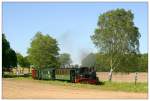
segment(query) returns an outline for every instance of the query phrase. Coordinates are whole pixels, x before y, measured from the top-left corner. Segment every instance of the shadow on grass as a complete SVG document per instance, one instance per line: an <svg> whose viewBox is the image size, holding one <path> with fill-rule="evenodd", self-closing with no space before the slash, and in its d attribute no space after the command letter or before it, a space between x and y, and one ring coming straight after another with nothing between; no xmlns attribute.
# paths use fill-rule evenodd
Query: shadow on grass
<svg viewBox="0 0 150 101"><path fill-rule="evenodd" d="M50 81L60 81L64 82L71 83L70 80L57 79L51 80L53 79L37 79L37 80Z"/></svg>
<svg viewBox="0 0 150 101"><path fill-rule="evenodd" d="M23 77L30 77L32 75L28 74L17 75L11 74L5 74L1 77L4 78L10 78Z"/></svg>
<svg viewBox="0 0 150 101"><path fill-rule="evenodd" d="M98 81L96 85L104 85L106 83L103 81L99 81L99 83Z"/></svg>
<svg viewBox="0 0 150 101"><path fill-rule="evenodd" d="M48 81L62 81L60 82L65 83L72 84L72 82L69 80L57 79L53 80L47 79L41 79L39 80ZM92 85L104 85L106 83L103 81L99 81L95 84L91 84ZM91 83L78 83L80 84L89 84ZM77 83L73 83L75 84L77 84Z"/></svg>

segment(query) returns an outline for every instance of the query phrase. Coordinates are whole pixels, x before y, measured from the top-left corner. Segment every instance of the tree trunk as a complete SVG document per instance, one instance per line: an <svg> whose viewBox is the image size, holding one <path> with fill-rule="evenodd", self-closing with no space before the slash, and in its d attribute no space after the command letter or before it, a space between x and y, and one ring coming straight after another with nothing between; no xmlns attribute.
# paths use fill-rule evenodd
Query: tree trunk
<svg viewBox="0 0 150 101"><path fill-rule="evenodd" d="M22 73L23 75L24 73L24 68L23 66Z"/></svg>
<svg viewBox="0 0 150 101"><path fill-rule="evenodd" d="M30 73L30 66L28 69L28 73Z"/></svg>
<svg viewBox="0 0 150 101"><path fill-rule="evenodd" d="M2 70L2 77L4 77L4 70Z"/></svg>
<svg viewBox="0 0 150 101"><path fill-rule="evenodd" d="M113 69L112 64L112 57L111 59L110 64L111 70L110 68L109 78L109 82L113 81L112 80L112 74L113 70L112 67Z"/></svg>
<svg viewBox="0 0 150 101"><path fill-rule="evenodd" d="M111 67L109 75L109 82L113 81L112 80L112 75L113 69Z"/></svg>

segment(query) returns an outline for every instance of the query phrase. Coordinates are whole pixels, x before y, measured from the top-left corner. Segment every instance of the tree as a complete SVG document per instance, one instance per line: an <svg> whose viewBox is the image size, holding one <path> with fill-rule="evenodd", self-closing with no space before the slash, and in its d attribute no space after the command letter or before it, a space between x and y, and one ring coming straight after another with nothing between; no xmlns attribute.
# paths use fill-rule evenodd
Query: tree
<svg viewBox="0 0 150 101"><path fill-rule="evenodd" d="M128 57L125 56L130 55L132 54L133 56L139 53L139 42L140 34L137 27L134 24L133 20L134 16L130 10L127 11L123 9L115 9L117 10L112 10L102 14L102 15L99 16L99 19L97 25L98 25L98 29L97 27L93 36L91 36L91 38L94 44L99 48L100 52L107 55L108 57L110 69L110 76L109 80L111 81L112 77L112 73L125 58L127 60ZM124 69L126 68L122 68L120 69Z"/></svg>
<svg viewBox="0 0 150 101"><path fill-rule="evenodd" d="M8 62L8 56L10 47L9 43L6 39L5 35L3 33L2 35L2 67L4 68L5 67L9 67Z"/></svg>
<svg viewBox="0 0 150 101"><path fill-rule="evenodd" d="M144 72L148 72L148 53L144 53L146 54L141 54L140 58L139 67L139 71Z"/></svg>
<svg viewBox="0 0 150 101"><path fill-rule="evenodd" d="M30 63L28 57L28 56L23 57L20 53L17 53L17 57L18 65L22 67L23 68L22 72L24 72L24 68L28 68L30 72Z"/></svg>
<svg viewBox="0 0 150 101"><path fill-rule="evenodd" d="M22 67L24 67L25 63L24 65L24 57L19 53L17 53L17 57L18 65Z"/></svg>
<svg viewBox="0 0 150 101"><path fill-rule="evenodd" d="M48 35L43 35L41 32L37 32L33 39L32 38L31 46L28 50L28 54L30 62L36 67L40 68L51 67L57 67L58 65L58 58L59 52L58 54L59 49L56 39L55 39Z"/></svg>
<svg viewBox="0 0 150 101"><path fill-rule="evenodd" d="M18 60L17 64L20 65L18 66L23 68L21 72L24 73L24 57L19 53L17 53L17 62Z"/></svg>
<svg viewBox="0 0 150 101"><path fill-rule="evenodd" d="M109 62L107 58L109 57L105 54L101 53L95 53L96 62L95 66L97 71L104 72L108 72L109 70Z"/></svg>
<svg viewBox="0 0 150 101"><path fill-rule="evenodd" d="M9 43L6 38L4 34L2 34L2 75L4 75L4 71L8 71L8 69L10 73L11 68L18 66L17 65L17 59L15 51L12 49L11 48Z"/></svg>
<svg viewBox="0 0 150 101"><path fill-rule="evenodd" d="M113 71L117 72L115 71L120 72L128 72L126 73L133 72L147 72L148 70L148 54L146 53L144 54L136 54L138 55L131 54L127 54L124 56L128 58L120 58L122 59L119 64L118 67ZM107 58L108 58L108 56L104 54L99 53L95 53L96 58L96 62L95 66L98 72L99 71L104 72L108 72L109 70L109 62Z"/></svg>
<svg viewBox="0 0 150 101"><path fill-rule="evenodd" d="M9 51L8 56L9 54L8 61L9 59L8 63L9 67L16 67L17 65L17 58L16 53L13 49L9 49Z"/></svg>
<svg viewBox="0 0 150 101"><path fill-rule="evenodd" d="M16 54L14 50L10 48L10 45L6 38L4 34L2 34L2 67L4 68L8 68L15 67L17 64L17 59Z"/></svg>
<svg viewBox="0 0 150 101"><path fill-rule="evenodd" d="M70 54L66 53L62 53L64 54L60 54L59 59L59 60L61 67L64 67L71 64L72 60L71 59Z"/></svg>
<svg viewBox="0 0 150 101"><path fill-rule="evenodd" d="M24 59L24 64L26 65L24 65L27 69L28 67L28 72L30 72L30 66L31 64L29 60L29 56L25 56Z"/></svg>
<svg viewBox="0 0 150 101"><path fill-rule="evenodd" d="M25 56L24 59L24 66L26 67L30 67L29 57L27 56Z"/></svg>

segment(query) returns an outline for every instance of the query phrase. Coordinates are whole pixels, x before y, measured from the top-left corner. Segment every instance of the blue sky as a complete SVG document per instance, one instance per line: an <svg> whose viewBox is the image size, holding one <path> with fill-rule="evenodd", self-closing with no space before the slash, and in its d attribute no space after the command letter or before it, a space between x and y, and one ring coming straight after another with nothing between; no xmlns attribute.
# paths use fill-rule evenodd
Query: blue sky
<svg viewBox="0 0 150 101"><path fill-rule="evenodd" d="M2 32L6 34L7 39L10 43L11 47L16 51L19 52L25 56L26 54L27 56L27 50L30 46L31 39L32 39L36 32L40 31L44 34L48 34L53 37L57 39L59 44L60 49L60 53L66 52L67 53L71 54L71 57L74 63L80 63L81 59L87 54L90 52L96 52L97 50L90 38L91 35L93 35L94 30L97 26L98 16L106 11L118 8L123 8L127 10L131 10L134 15L134 21L135 25L139 28L139 32L141 33L140 44L140 53L144 53L148 52L148 6L146 2L140 3L106 3L102 2L96 3L11 3L5 2L2 6L2 19L3 17Z"/></svg>

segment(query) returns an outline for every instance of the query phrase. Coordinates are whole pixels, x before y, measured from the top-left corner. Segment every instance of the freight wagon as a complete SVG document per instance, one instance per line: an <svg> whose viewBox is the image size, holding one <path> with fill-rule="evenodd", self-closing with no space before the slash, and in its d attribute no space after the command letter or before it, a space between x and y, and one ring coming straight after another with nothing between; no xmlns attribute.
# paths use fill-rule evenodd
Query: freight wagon
<svg viewBox="0 0 150 101"><path fill-rule="evenodd" d="M33 79L46 80L63 80L68 81L74 83L84 83L97 84L99 81L97 76L96 78L96 70L95 72L94 68L82 67L78 68L47 68L33 69L32 72L32 77Z"/></svg>

